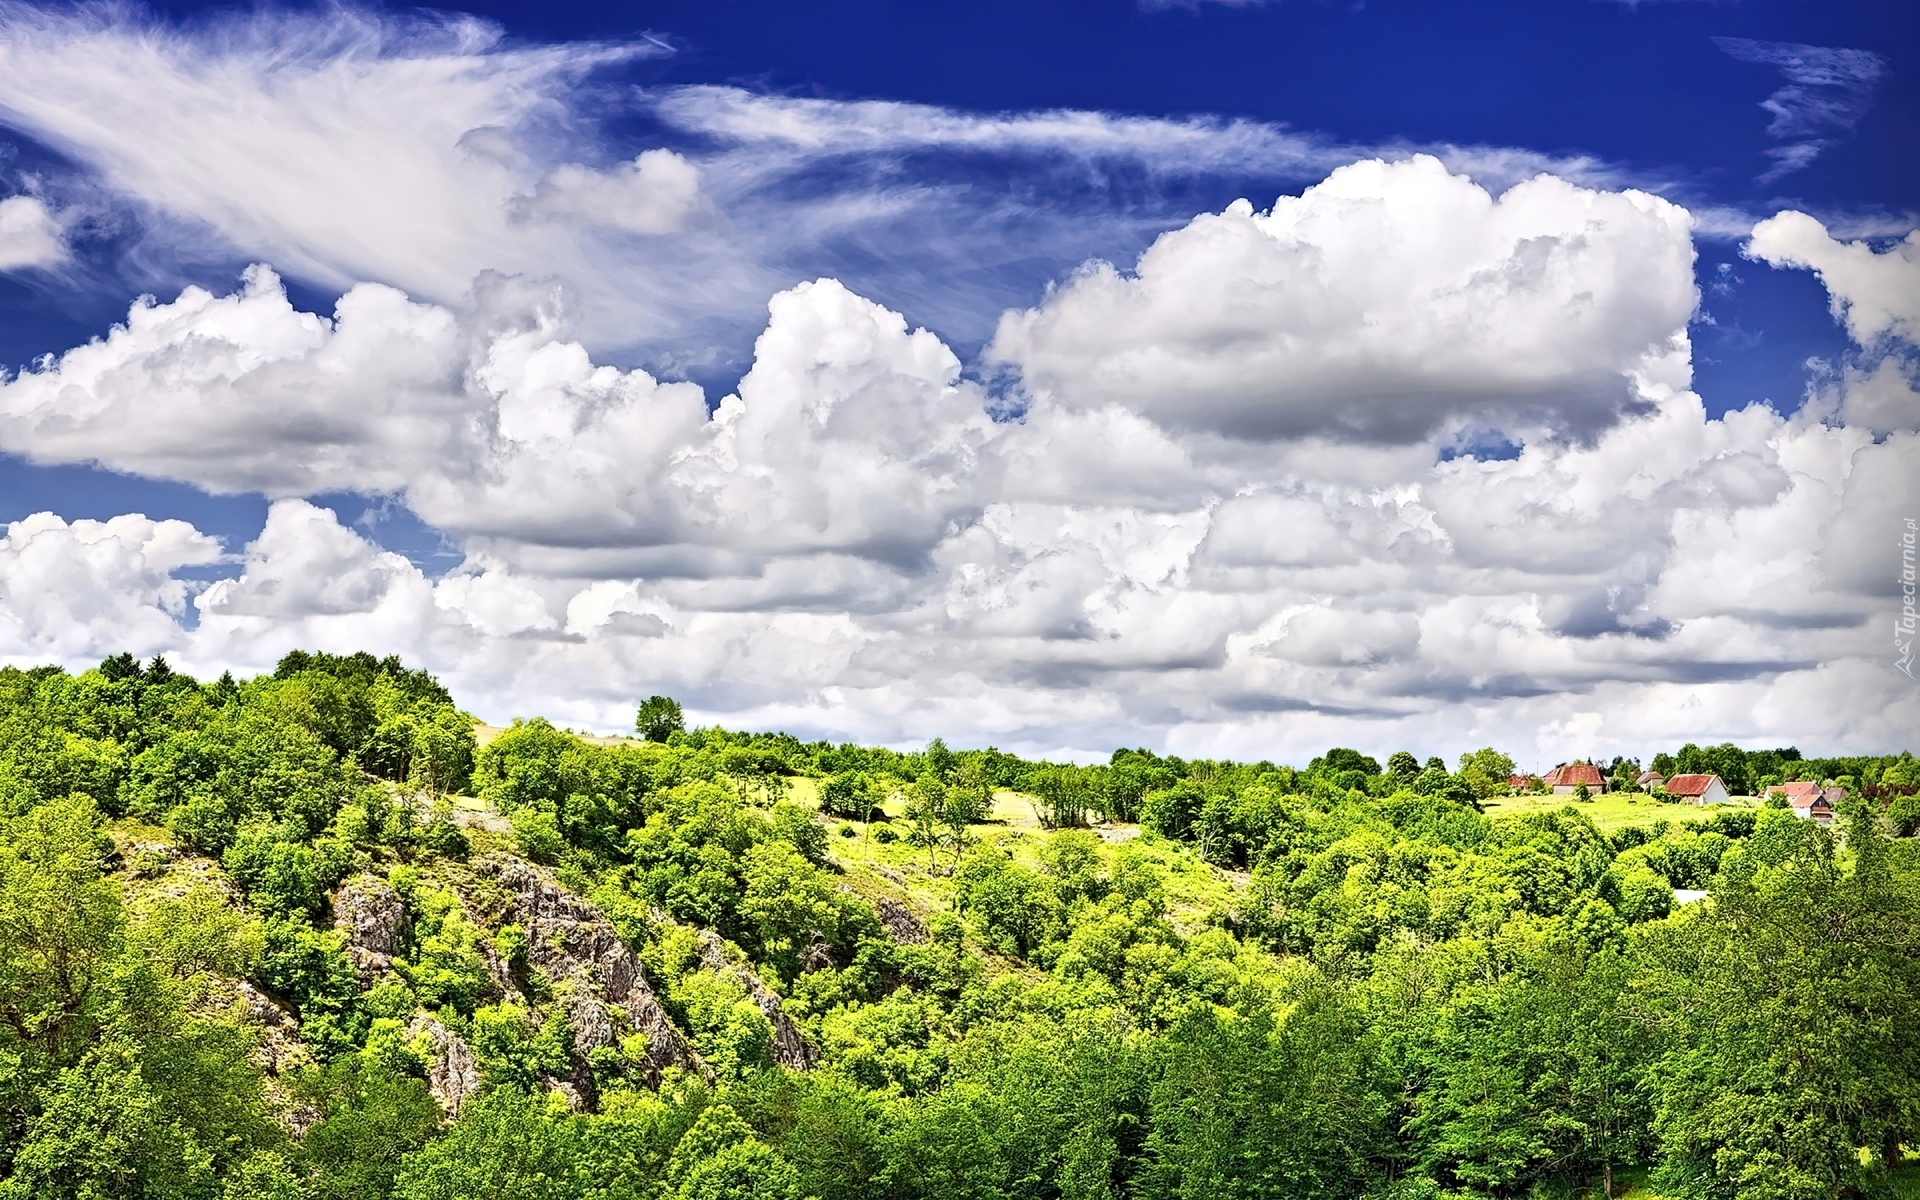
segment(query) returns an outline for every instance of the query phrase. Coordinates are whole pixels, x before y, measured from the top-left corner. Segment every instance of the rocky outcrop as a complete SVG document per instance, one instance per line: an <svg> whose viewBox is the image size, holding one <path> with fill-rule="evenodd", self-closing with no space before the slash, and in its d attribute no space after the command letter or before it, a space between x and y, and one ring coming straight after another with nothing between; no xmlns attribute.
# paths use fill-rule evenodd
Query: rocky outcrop
<svg viewBox="0 0 1920 1200"><path fill-rule="evenodd" d="M766 986L754 972L733 960L725 941L711 929L699 932L700 966L735 979L743 986L748 996L767 1018L773 1029L771 1054L777 1064L788 1068L806 1070L818 1065L818 1051L784 1010L780 996Z"/></svg>
<svg viewBox="0 0 1920 1200"><path fill-rule="evenodd" d="M394 957L401 952L409 935L409 922L404 901L386 881L370 874L360 874L345 880L336 890L331 901L334 928L346 934L348 955L365 987L391 968Z"/></svg>
<svg viewBox="0 0 1920 1200"><path fill-rule="evenodd" d="M489 808L467 806L478 802L454 803L447 811L446 815L454 824L463 828L478 829L500 834L512 834L511 821L505 816Z"/></svg>
<svg viewBox="0 0 1920 1200"><path fill-rule="evenodd" d="M163 873L182 856L177 849L165 843L153 841L135 840L120 848L119 854L124 867L138 877L151 878Z"/></svg>
<svg viewBox="0 0 1920 1200"><path fill-rule="evenodd" d="M449 1119L457 1116L464 1102L481 1088L482 1079L478 1061L465 1041L433 1017L422 1014L416 1016L408 1026L409 1039L425 1039L429 1048L427 1080L429 1090Z"/></svg>
<svg viewBox="0 0 1920 1200"><path fill-rule="evenodd" d="M233 987L237 1001L245 1010L250 1020L260 1028L260 1038L253 1057L257 1065L271 1074L279 1075L312 1060L299 1036L298 1020L290 1009L274 999L250 981L234 980Z"/></svg>
<svg viewBox="0 0 1920 1200"><path fill-rule="evenodd" d="M890 898L883 897L875 901L874 907L881 925L892 940L901 944L924 944L928 939L929 933L927 927L904 903Z"/></svg>
<svg viewBox="0 0 1920 1200"><path fill-rule="evenodd" d="M518 859L490 856L474 861L473 870L482 880L490 923L520 925L528 937L527 965L543 973L558 994L564 994L574 1043L574 1087L591 1096L592 1078L586 1064L593 1049L616 1045L629 1030L646 1036L646 1078L652 1084L669 1065L704 1071L704 1067L660 1003L633 952L599 909L560 886L543 870Z"/></svg>

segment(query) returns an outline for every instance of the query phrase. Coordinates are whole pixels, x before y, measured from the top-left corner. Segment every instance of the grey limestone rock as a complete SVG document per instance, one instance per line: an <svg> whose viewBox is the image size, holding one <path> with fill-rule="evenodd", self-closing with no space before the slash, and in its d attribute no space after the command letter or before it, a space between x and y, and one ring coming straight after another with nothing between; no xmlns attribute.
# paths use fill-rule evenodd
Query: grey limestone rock
<svg viewBox="0 0 1920 1200"><path fill-rule="evenodd" d="M635 955L599 909L559 885L548 873L524 861L491 855L473 863L475 873L495 886L490 899L499 923L519 925L528 935L528 965L544 974L557 990L570 989L569 1015L577 1063L574 1084L584 1089L592 1086L584 1065L593 1048L615 1045L627 1027L646 1036L648 1082L657 1081L660 1072L673 1065L704 1072L704 1067L658 1000Z"/></svg>
<svg viewBox="0 0 1920 1200"><path fill-rule="evenodd" d="M464 1102L480 1088L482 1080L478 1061L465 1041L433 1017L422 1014L414 1018L407 1029L410 1037L417 1038L424 1034L432 1048L432 1058L428 1068L428 1089L449 1118L457 1116Z"/></svg>
<svg viewBox="0 0 1920 1200"><path fill-rule="evenodd" d="M702 930L699 935L701 966L732 977L742 984L748 996L768 1019L773 1029L771 1052L775 1063L793 1069L812 1069L818 1063L818 1051L784 1010L780 996L772 990L748 967L734 961L724 940L712 930Z"/></svg>
<svg viewBox="0 0 1920 1200"><path fill-rule="evenodd" d="M875 909L881 924L891 939L899 944L924 944L928 939L928 928L904 903L884 897L876 901Z"/></svg>
<svg viewBox="0 0 1920 1200"><path fill-rule="evenodd" d="M274 1075L311 1060L300 1038L297 1019L291 1010L249 981L242 979L234 982L233 986L238 999L261 1030L260 1042L253 1057L260 1067Z"/></svg>
<svg viewBox="0 0 1920 1200"><path fill-rule="evenodd" d="M365 986L391 967L394 956L400 953L409 934L409 922L404 901L386 881L370 874L360 874L343 881L335 891L331 901L334 928L346 934L348 955Z"/></svg>

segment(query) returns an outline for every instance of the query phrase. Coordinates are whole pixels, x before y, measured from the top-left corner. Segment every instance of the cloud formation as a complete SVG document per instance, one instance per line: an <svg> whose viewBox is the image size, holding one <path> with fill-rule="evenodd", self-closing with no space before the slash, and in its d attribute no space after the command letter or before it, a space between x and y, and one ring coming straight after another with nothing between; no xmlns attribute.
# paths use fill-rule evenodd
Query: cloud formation
<svg viewBox="0 0 1920 1200"><path fill-rule="evenodd" d="M527 167L489 151L474 131L519 129L553 111L561 88L584 73L641 48L593 46L504 48L494 30L468 18L377 20L338 8L321 20L263 13L192 30L140 21L125 7L46 10L10 2L0 9L0 116L91 169L112 187L175 219L198 223L314 280L335 284L378 278L438 299L458 298L481 268L530 269L564 261L570 246L533 228L497 242L486 262L475 256L481 244L503 232L505 203L537 181Z"/></svg>
<svg viewBox="0 0 1920 1200"><path fill-rule="evenodd" d="M924 555L957 513L976 507L977 451L995 432L978 390L960 382L960 361L936 338L827 279L775 295L753 368L711 416L699 387L593 364L585 348L567 337L547 292L502 283L469 320L377 284L361 284L342 296L331 319L295 310L273 272L257 266L230 297L189 288L170 304L138 303L110 334L0 383L0 448L42 463L89 463L220 491L291 497L325 492L398 493L427 522L502 554L579 567L625 553L638 570L677 562L676 572L751 571L768 554L833 551L899 561Z"/></svg>
<svg viewBox="0 0 1920 1200"><path fill-rule="evenodd" d="M65 261L66 252L59 225L43 201L33 196L14 196L0 200L0 271L50 267Z"/></svg>
<svg viewBox="0 0 1920 1200"><path fill-rule="evenodd" d="M1076 276L1037 308L1004 317L988 354L1018 368L1030 386L1076 408L1119 403L1167 426L1259 438L1329 433L1368 439L1418 441L1451 419L1509 420L1521 414L1591 429L1640 398L1636 377L1658 370L1695 305L1689 220L1684 210L1642 192L1598 193L1541 175L1497 198L1423 155L1402 163L1357 163L1260 214L1244 203L1163 236L1144 254L1130 277L1102 263Z"/></svg>
<svg viewBox="0 0 1920 1200"><path fill-rule="evenodd" d="M972 114L918 105L763 95L736 88L587 86L633 48L512 46L478 23L353 15L254 17L187 30L138 24L121 9L42 10L0 7L0 111L168 233L258 261L231 295L170 287L99 338L0 381L0 450L273 499L265 527L207 584L224 548L180 522L25 520L0 541L0 655L17 662L165 651L195 671L263 668L294 645L400 653L433 669L488 717L538 711L608 729L626 724L636 695L671 692L704 718L906 743L934 734L1048 753L1150 741L1185 752L1302 758L1336 741L1441 752L1490 741L1542 762L1693 737L1884 749L1920 725L1920 698L1883 654L1892 528L1920 506L1911 238L1890 250L1840 241L1810 217L1786 213L1751 231L1755 258L1819 274L1857 347L1815 401L1788 417L1760 405L1712 420L1690 386L1695 216L1588 163L1485 148L1352 148L1258 123L1065 112ZM449 538L462 561L435 579L312 501L331 492L388 498ZM1271 176L1262 198L1195 215L1172 183ZM340 288L331 312L304 312L275 270ZM672 375L737 359L738 385L710 390ZM598 120L640 116L656 145L615 145ZM807 269L833 255L870 272Z"/></svg>
<svg viewBox="0 0 1920 1200"><path fill-rule="evenodd" d="M547 175L525 210L536 215L569 217L633 234L658 235L677 232L699 201L699 170L672 150L656 149L642 152L635 160L602 171L576 164L562 164Z"/></svg>
<svg viewBox="0 0 1920 1200"><path fill-rule="evenodd" d="M195 590L165 564L211 560L211 541L179 530L168 561L139 517L106 559L52 516L18 525L8 544L52 536L76 594L113 597L87 621L8 597L10 655L81 660L137 642L201 669L264 666L294 644L403 653L439 671L483 714L539 711L617 728L636 695L666 690L708 717L898 742L944 734L1051 753L1150 740L1187 752L1302 757L1334 739L1433 750L1491 741L1542 761L1687 737L1800 740L1810 747L1892 745L1920 719L1920 698L1881 659L1890 529L1920 502L1920 435L1863 419L1902 411L1877 373L1837 404L1784 417L1761 405L1711 420L1689 386L1685 324L1693 307L1686 214L1653 198L1541 180L1497 199L1426 161L1354 167L1262 214L1238 204L1167 236L1128 271L1093 266L1006 323L1027 407L1008 421L940 339L829 279L776 293L741 386L711 409L698 388L596 363L545 290L503 280L465 313L361 284L329 319L297 310L263 269L233 295L136 306L124 328L0 386L0 443L18 452L281 496L234 578ZM1906 338L1895 307L1874 316L1879 272L1901 269L1896 252L1858 256L1785 218L1755 237L1755 251L1818 267L1858 337ZM326 490L391 492L462 547L466 561L437 581L300 497ZM1271 407L1310 413L1310 398L1393 393L1410 414L1382 424L1247 425L1235 379L1276 378ZM1121 345L1189 347L1213 340L1228 386L1192 367L1132 391L1102 372ZM1501 422L1525 443L1512 458L1447 457L1463 422ZM1600 378L1632 392L1633 405L1589 409L1582 384ZM1379 280L1414 281L1438 300L1403 307ZM1303 311L1320 322L1304 351L1286 340Z"/></svg>
<svg viewBox="0 0 1920 1200"><path fill-rule="evenodd" d="M0 543L0 656L19 661L90 659L101 644L118 644L142 654L179 647L187 635L180 622L193 598L193 586L174 575L180 568L212 564L222 555L219 543L180 521L153 521L138 515L123 515L108 521L79 520L69 523L48 512L9 524Z"/></svg>
<svg viewBox="0 0 1920 1200"><path fill-rule="evenodd" d="M1789 210L1756 225L1743 253L1777 268L1811 269L1827 289L1831 310L1861 351L1838 368L1838 376L1819 398L1828 409L1836 409L1846 424L1884 432L1920 430L1920 358L1914 351L1920 344L1920 231L1913 231L1879 251L1863 240L1842 241L1815 217Z"/></svg>
<svg viewBox="0 0 1920 1200"><path fill-rule="evenodd" d="M1766 185L1810 165L1824 149L1830 148L1840 134L1850 133L1871 106L1873 89L1886 69L1884 59L1870 51L1718 36L1712 40L1725 53L1739 61L1776 67L1787 82L1759 104L1773 116L1767 133L1787 144L1766 151L1775 164L1755 181Z"/></svg>
<svg viewBox="0 0 1920 1200"><path fill-rule="evenodd" d="M77 177L57 182L103 212L154 231L125 266L129 290L165 290L187 264L263 261L294 278L338 290L377 281L434 304L464 307L483 272L557 279L568 295L579 337L599 352L696 374L741 359L769 294L825 273L885 298L953 338L984 341L1000 311L1091 254L1128 255L1193 212L1185 191L1197 182L1255 179L1272 188L1309 182L1354 159L1408 156L1418 147L1353 146L1247 119L1129 117L1089 111L969 113L920 104L771 95L725 86L627 87L618 76L633 60L670 53L659 41L518 45L474 18L380 15L348 9L217 16L189 26L161 24L123 6L42 7L0 2L0 121L77 163ZM1426 148L1489 186L1503 187L1544 171L1596 186L1613 180L1607 164L1496 147Z"/></svg>
<svg viewBox="0 0 1920 1200"><path fill-rule="evenodd" d="M1812 269L1827 288L1835 317L1842 319L1852 339L1867 345L1889 336L1911 345L1920 344L1920 229L1912 232L1879 253L1864 241L1840 242L1815 217L1789 210L1756 225L1745 253L1773 266Z"/></svg>

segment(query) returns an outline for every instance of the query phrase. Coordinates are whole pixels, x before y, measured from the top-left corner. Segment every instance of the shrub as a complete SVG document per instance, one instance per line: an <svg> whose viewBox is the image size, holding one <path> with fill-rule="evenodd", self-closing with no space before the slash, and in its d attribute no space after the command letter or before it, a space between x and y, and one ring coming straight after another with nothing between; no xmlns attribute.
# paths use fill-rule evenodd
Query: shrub
<svg viewBox="0 0 1920 1200"><path fill-rule="evenodd" d="M829 815L851 820L866 820L873 806L872 785L865 775L855 772L843 772L828 776L820 786L820 810Z"/></svg>
<svg viewBox="0 0 1920 1200"><path fill-rule="evenodd" d="M510 819L517 845L526 857L538 863L551 865L559 861L566 849L566 844L560 833L556 819L552 813L539 808L520 808L511 814Z"/></svg>
<svg viewBox="0 0 1920 1200"><path fill-rule="evenodd" d="M770 814L776 835L794 846L808 861L818 864L825 860L827 845L827 831L815 818L813 812L802 805L790 802L783 802L776 805Z"/></svg>
<svg viewBox="0 0 1920 1200"><path fill-rule="evenodd" d="M1888 806L1887 819L1895 835L1899 837L1912 837L1920 833L1920 795L1910 795L1897 798Z"/></svg>
<svg viewBox="0 0 1920 1200"><path fill-rule="evenodd" d="M1205 802L1205 795L1192 784L1183 782L1172 787L1147 793L1141 808L1140 822L1143 828L1170 838L1187 838Z"/></svg>

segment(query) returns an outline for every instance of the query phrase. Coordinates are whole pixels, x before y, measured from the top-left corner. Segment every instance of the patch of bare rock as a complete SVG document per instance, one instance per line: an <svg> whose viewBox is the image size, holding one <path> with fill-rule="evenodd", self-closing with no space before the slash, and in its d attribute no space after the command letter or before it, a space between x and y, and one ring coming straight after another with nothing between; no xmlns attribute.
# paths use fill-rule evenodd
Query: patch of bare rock
<svg viewBox="0 0 1920 1200"><path fill-rule="evenodd" d="M785 1011L780 996L771 989L747 966L737 961L724 939L712 930L702 930L699 937L701 967L733 978L743 986L748 996L766 1017L772 1028L771 1054L776 1064L793 1069L809 1070L817 1065L819 1052Z"/></svg>

